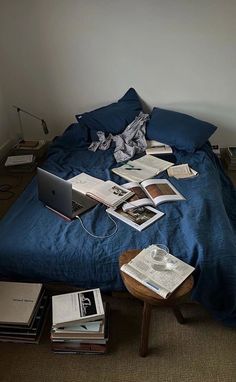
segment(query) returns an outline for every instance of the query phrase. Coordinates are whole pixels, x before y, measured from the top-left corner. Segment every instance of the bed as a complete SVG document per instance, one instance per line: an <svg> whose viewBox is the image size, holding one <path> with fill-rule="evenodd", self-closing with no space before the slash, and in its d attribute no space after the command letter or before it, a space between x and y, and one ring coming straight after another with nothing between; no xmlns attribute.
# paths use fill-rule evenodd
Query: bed
<svg viewBox="0 0 236 382"><path fill-rule="evenodd" d="M187 163L200 174L196 177L188 180L168 178L166 171L157 177L169 179L187 200L161 204L157 208L166 214L165 216L141 232L116 219L118 230L113 236L104 239L92 238L83 228L79 220L66 221L48 209L38 200L36 177L32 181L0 222L0 279L23 280L42 282L59 282L84 288L100 287L104 291L116 291L123 290L124 286L119 273L118 258L127 249L142 249L151 244L160 243L167 245L171 253L197 268L194 273L195 285L191 297L208 309L215 318L227 325L236 327L236 192L232 183L224 171L219 160L214 154L207 140L197 148L185 150L178 144L166 141L173 146L176 163ZM68 179L82 172L105 180L110 179L120 184L127 182L112 172L112 168L118 166L114 158L114 145L106 150L89 151L88 147L91 142L94 131L79 114L77 122L69 126L62 135L56 138L50 146L47 159L41 167L63 178ZM87 230L99 236L112 234L115 225L108 217L105 206L99 204L81 216L83 223ZM132 103L130 95L128 91L128 110L135 109L134 113L124 120L121 131L139 110ZM96 130L103 128L95 121ZM160 138L152 136L149 129L149 139ZM105 124L110 118L104 118ZM113 111L111 119L115 120ZM88 113L89 118L95 118ZM152 116L149 122L151 128ZM117 115L123 111L118 110Z"/></svg>

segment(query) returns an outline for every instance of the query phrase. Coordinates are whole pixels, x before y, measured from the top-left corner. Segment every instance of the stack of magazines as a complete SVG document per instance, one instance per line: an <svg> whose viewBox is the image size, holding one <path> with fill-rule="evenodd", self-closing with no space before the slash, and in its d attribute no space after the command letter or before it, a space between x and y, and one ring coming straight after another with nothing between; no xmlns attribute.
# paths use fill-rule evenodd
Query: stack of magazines
<svg viewBox="0 0 236 382"><path fill-rule="evenodd" d="M109 304L102 301L101 294L99 289L93 289L84 291L69 293L61 295L53 296L52 301L52 307L53 323L51 333L51 339L52 349L55 353L66 354L103 354L107 352L109 332Z"/></svg>
<svg viewBox="0 0 236 382"><path fill-rule="evenodd" d="M43 284L6 282L0 282L0 341L4 342L39 343L46 319L49 305L49 297L46 293Z"/></svg>

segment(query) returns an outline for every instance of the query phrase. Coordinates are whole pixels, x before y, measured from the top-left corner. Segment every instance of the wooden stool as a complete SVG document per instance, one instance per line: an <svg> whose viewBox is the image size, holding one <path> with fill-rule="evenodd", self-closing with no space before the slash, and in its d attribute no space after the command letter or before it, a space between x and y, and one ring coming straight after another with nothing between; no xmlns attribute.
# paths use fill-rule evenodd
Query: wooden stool
<svg viewBox="0 0 236 382"><path fill-rule="evenodd" d="M139 351L139 355L143 357L147 356L148 350L148 343L150 322L151 316L151 312L152 306L157 305L163 305L171 307L177 320L180 324L184 324L185 320L180 310L179 309L178 304L183 296L184 296L192 290L193 284L193 276L191 275L166 299L164 299L156 293L146 287L125 273L121 271L121 275L124 283L128 291L135 297L143 301L144 305L143 306L142 320L141 331L141 337ZM132 259L141 251L137 250L129 250L121 255L119 259L119 263L120 269L123 264L127 263Z"/></svg>

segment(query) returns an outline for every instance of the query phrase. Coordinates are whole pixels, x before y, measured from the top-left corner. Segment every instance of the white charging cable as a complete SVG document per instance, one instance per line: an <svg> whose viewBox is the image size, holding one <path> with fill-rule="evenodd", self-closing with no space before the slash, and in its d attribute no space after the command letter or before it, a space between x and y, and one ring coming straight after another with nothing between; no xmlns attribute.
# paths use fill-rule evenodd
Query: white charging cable
<svg viewBox="0 0 236 382"><path fill-rule="evenodd" d="M83 222L81 218L79 217L81 216L76 216L76 217L80 222L82 227L88 234L94 238L96 238L103 239L112 237L117 232L118 228L117 224L112 217L108 214L107 213L108 218L113 222L115 226L114 230L111 234L102 236L96 235L88 231L89 230L85 227Z"/></svg>

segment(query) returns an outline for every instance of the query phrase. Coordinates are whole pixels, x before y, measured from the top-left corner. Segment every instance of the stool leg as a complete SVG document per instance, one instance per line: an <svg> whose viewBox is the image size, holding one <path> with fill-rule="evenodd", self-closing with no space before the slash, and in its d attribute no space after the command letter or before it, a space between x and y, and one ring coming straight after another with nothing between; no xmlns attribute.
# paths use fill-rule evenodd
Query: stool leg
<svg viewBox="0 0 236 382"><path fill-rule="evenodd" d="M141 335L140 345L139 350L139 354L141 357L145 357L147 355L148 351L148 347L149 331L151 315L151 311L152 307L149 303L145 302L144 301L142 316Z"/></svg>
<svg viewBox="0 0 236 382"><path fill-rule="evenodd" d="M186 321L181 312L178 306L173 306L175 307L172 307L173 312L178 322L178 323L183 324L186 322Z"/></svg>

